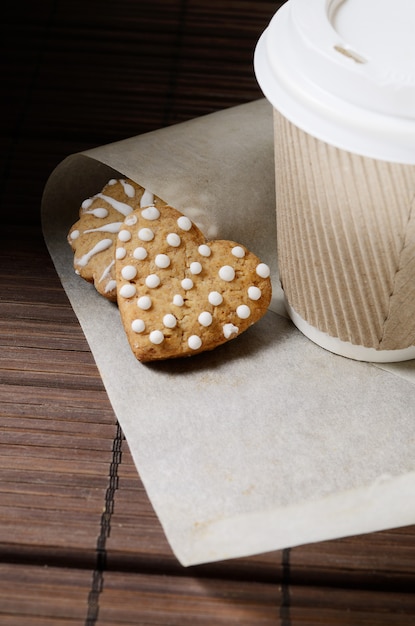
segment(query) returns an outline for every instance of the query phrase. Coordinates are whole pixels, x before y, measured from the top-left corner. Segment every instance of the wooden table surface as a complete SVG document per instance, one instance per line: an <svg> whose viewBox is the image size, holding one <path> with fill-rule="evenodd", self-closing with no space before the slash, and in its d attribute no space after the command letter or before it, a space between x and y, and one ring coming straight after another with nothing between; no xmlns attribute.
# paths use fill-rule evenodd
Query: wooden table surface
<svg viewBox="0 0 415 626"><path fill-rule="evenodd" d="M281 2L234 0L49 0L37 1L10 2L2 11L2 53L1 180L2 216L0 266L0 624L9 626L126 625L250 625L403 626L415 624L415 526L288 549L263 555L186 568L180 566L171 551L137 473L126 442L116 420L86 340L59 281L44 244L39 217L42 190L51 171L66 155L262 97L252 71L252 53L257 39Z"/></svg>

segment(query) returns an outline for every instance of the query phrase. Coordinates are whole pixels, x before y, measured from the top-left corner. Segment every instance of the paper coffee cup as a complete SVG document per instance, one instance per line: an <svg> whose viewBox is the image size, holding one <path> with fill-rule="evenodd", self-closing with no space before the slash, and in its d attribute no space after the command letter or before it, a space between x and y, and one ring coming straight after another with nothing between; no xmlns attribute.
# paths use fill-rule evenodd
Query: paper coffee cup
<svg viewBox="0 0 415 626"><path fill-rule="evenodd" d="M255 73L264 94L274 107L278 260L280 276L290 316L299 329L312 340L335 353L359 360L385 362L415 359L415 63L415 40L413 33L415 6L412 0L397 0L392 9L389 0L290 0L280 8L259 40L255 53Z"/></svg>

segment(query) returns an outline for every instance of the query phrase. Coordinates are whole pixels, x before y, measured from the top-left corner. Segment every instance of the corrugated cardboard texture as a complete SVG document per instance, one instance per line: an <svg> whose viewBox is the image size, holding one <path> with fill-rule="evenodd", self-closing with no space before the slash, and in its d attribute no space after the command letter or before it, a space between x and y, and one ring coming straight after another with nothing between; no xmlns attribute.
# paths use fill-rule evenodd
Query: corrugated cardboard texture
<svg viewBox="0 0 415 626"><path fill-rule="evenodd" d="M274 111L276 174L278 252L281 281L289 303L309 324L330 335L353 344L383 350L403 349L415 344L415 166L395 164L363 157L335 148L317 140L294 126Z"/></svg>

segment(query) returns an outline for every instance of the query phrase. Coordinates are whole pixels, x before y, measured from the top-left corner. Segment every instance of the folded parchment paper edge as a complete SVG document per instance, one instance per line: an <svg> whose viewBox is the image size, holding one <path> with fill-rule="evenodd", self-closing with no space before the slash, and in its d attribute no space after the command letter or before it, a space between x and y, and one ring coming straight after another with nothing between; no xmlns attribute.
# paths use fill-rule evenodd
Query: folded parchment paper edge
<svg viewBox="0 0 415 626"><path fill-rule="evenodd" d="M108 352L135 368L141 365L132 362L127 343L102 346L108 319L115 327L118 322L116 308L103 300L70 270L72 256L65 240L69 216L86 196L96 192L97 183L103 184L120 169L111 170L108 164L95 159L99 156L99 149L86 154L69 156L52 175L46 188L42 209L45 239L60 277L89 342L116 414L126 435L135 463L172 548L181 564L188 565L248 555L326 539L410 524L415 521L415 503L411 497L415 484L415 473L409 470L395 475L380 472L370 482L351 489L343 489L285 505L262 504L259 509L207 519L188 516L170 519L160 500L164 495L155 492L151 473L155 466L144 464L145 449L134 444L136 439L146 439L140 425L124 419L123 411L129 407L120 398L120 388L111 376L112 370L108 363ZM225 372L237 373L246 370L246 377L259 387L263 381L252 380L257 367L263 360L261 352L251 348L263 338L280 333L279 343L275 346L263 343L265 364L273 363L273 350L282 355L286 369L293 364L298 363L298 374L279 377L277 368L273 382L277 394L287 393L287 404L291 399L292 389L284 389L285 382L294 383L297 375L300 382L304 373L310 377L321 362L324 371L334 369L356 381L368 376L374 392L390 381L392 418L404 418L403 406L396 407L395 400L407 393L408 407L415 406L415 386L383 372L374 373L374 368L367 364L352 364L325 352L305 339L286 320L270 311L255 331L229 351L230 364L223 365L221 353L207 356L206 362L214 364L205 368L198 359L195 374L187 365L180 365L181 371L175 380L182 374L202 384L201 378L214 377L214 369L223 367ZM305 404L298 415L312 419L322 411L333 411L333 405L328 401L326 410L324 402L308 411L308 405L317 399L302 397L300 392L298 402ZM382 410L379 429L385 420L385 412L388 408L388 397L380 409L357 402L356 408L351 397L351 413L365 406L368 412ZM144 369L145 383L162 378L165 385L166 371ZM123 395L135 387L135 381L127 381ZM284 404L280 404L275 419L280 421ZM213 389L220 391L220 380L217 376ZM347 389L341 386L342 402L347 396ZM210 409L208 405L201 410L205 418ZM252 353L252 360L245 359L245 352ZM270 406L265 403L261 410L266 412ZM288 407L283 419L290 418ZM172 380L171 373L168 369L167 381ZM224 396L233 390L227 387ZM293 404L291 411L295 413L297 407Z"/></svg>

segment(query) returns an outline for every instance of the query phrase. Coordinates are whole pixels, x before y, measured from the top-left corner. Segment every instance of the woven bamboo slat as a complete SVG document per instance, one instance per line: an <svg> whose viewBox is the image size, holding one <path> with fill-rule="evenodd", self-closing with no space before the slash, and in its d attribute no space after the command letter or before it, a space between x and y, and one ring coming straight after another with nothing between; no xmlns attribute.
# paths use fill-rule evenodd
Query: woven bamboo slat
<svg viewBox="0 0 415 626"><path fill-rule="evenodd" d="M0 623L5 626L145 625L236 624L256 625L405 626L415 619L415 531L413 527L333 541L185 569L180 566L171 551L139 477L81 329L57 277L43 241L39 215L42 190L51 171L66 155L262 97L252 70L252 51L260 34L281 2L237 0L123 0L111 3L100 0L49 0L39 3L23 0L9 4L2 10L2 113L0 117L2 226L0 253Z"/></svg>

